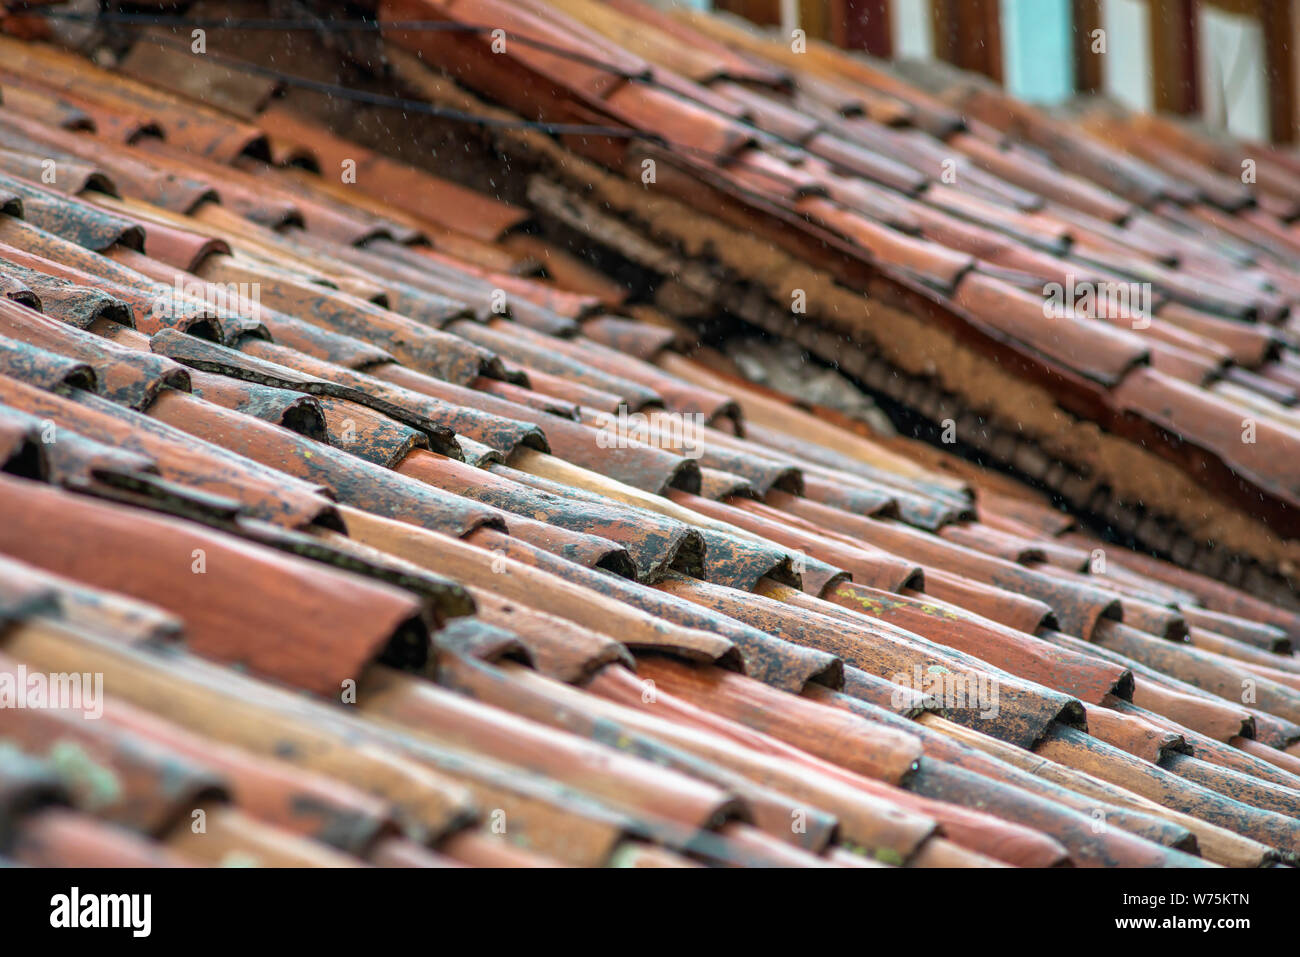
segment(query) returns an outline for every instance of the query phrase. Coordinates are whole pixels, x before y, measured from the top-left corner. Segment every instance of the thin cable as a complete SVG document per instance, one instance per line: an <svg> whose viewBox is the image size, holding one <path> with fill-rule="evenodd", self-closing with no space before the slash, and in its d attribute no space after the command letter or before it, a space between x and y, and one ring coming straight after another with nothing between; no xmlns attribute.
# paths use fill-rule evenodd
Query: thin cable
<svg viewBox="0 0 1300 957"><path fill-rule="evenodd" d="M380 33L384 31L411 32L441 32L483 36L493 34L498 28L444 21L413 20L384 22L365 20L328 20L269 18L194 18L190 17L106 12L95 14L30 7L22 13L55 20L92 25L97 24L144 27L171 27L187 29L220 29L281 32L302 31L351 33ZM649 80L648 73L633 73L596 58L547 41L502 30L505 39L611 73L628 80Z"/></svg>
<svg viewBox="0 0 1300 957"><path fill-rule="evenodd" d="M489 128L530 130L556 135L590 136L644 141L669 151L692 155L709 163L726 164L734 162L736 157L730 154L708 150L691 144L672 141L660 134L631 128L498 118L439 106L422 101L359 90L338 84L315 80L209 51L204 56L233 69L242 70L276 80L287 85L375 106L395 109ZM189 44L171 37L148 35L144 39L190 53ZM748 171L754 175L765 177L782 186L788 185L786 179L759 166L749 166Z"/></svg>
<svg viewBox="0 0 1300 957"><path fill-rule="evenodd" d="M262 76L287 85L357 102L486 127L533 130L558 135L595 136L609 138L642 139L666 146L672 145L657 134L641 132L630 128L587 124L571 124L492 117L436 105L423 101L360 90L338 84L320 81L216 53L210 52L203 56L230 68ZM189 51L189 45L179 40L155 35L143 38L163 45Z"/></svg>
<svg viewBox="0 0 1300 957"><path fill-rule="evenodd" d="M671 151L694 156L706 162L724 164L735 161L735 156L669 140L660 134L621 127L497 118L435 105L422 101L365 91L300 76L209 51L204 56L231 68L273 79L286 85L353 101L488 128L530 130L550 134L641 140ZM96 14L33 8L22 12L72 22L136 26L167 26L196 29L239 29L277 31L322 31L376 33L384 30L441 32L488 36L495 28L441 21L416 21L318 20L275 18L205 18L105 12ZM662 87L651 75L627 73L610 64L535 38L507 33L508 39L609 72L627 80ZM165 46L190 52L190 45L174 38L152 34L142 37ZM788 185L785 177L754 165L748 171L780 185Z"/></svg>

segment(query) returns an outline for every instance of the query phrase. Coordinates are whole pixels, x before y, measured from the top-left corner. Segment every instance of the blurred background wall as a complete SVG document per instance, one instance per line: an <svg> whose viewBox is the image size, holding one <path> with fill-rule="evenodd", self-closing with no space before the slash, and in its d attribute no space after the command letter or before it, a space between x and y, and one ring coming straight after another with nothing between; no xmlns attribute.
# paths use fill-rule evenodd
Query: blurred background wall
<svg viewBox="0 0 1300 957"><path fill-rule="evenodd" d="M1078 94L1101 93L1132 108L1183 114L1247 140L1297 141L1300 70L1300 0L660 0L694 7L732 12L761 25L805 30L808 36L883 57L937 59L984 74L1026 101L1060 103Z"/></svg>

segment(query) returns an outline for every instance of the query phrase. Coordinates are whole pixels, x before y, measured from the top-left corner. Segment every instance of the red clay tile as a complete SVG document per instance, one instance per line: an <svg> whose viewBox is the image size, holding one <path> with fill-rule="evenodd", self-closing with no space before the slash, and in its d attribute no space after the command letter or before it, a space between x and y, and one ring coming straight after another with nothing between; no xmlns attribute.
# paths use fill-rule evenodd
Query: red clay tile
<svg viewBox="0 0 1300 957"><path fill-rule="evenodd" d="M30 708L6 708L2 716L5 738L35 757L54 761L75 805L93 811L101 817L140 833L162 837L195 807L211 801L224 802L226 793L224 782L204 761L171 750L155 742L142 740L110 722L90 719L73 710ZM0 655L0 671L8 681L26 681L27 667ZM114 784L108 787L88 768L96 766L112 775ZM81 766L67 760L64 755L80 758ZM113 704L100 699L99 705L107 711Z"/></svg>
<svg viewBox="0 0 1300 957"><path fill-rule="evenodd" d="M183 857L127 830L105 824L90 816L60 809L48 809L32 814L23 820L8 852L20 864L32 867L118 868L123 867L179 867L192 866Z"/></svg>
<svg viewBox="0 0 1300 957"><path fill-rule="evenodd" d="M29 110L0 113L20 179L43 150L67 163L67 184L9 190L12 215L24 193L53 235L19 219L0 218L4 322L0 462L65 490L18 485L86 510L145 506L100 554L166 522L171 543L214 535L327 589L328 562L426 616L461 615L428 642L451 692L370 667L390 688L391 715L322 706L186 657L133 651L243 606L197 599L167 611L0 565L5 647L42 668L94 666L112 672L125 697L207 739L290 761L292 769L229 761L230 775L265 787L216 814L219 840L173 847L210 864L216 847L254 847L278 862L356 863L301 842L326 820L283 813L303 773L364 786L436 837L435 850L372 834L366 813L342 843L363 859L426 866L449 863L848 864L834 833L908 866L1190 864L1194 840L1214 863L1262 864L1275 852L1231 829L1290 848L1294 838L1273 816L1293 782L1284 750L1300 737L1296 669L1276 652L1297 628L1289 613L1107 547L1108 569L1092 568L1097 540L1063 535L1073 522L1004 478L826 411L792 413L785 398L718 378L665 351L693 344L623 295L549 232L492 245L530 215L336 139L276 107L260 122L299 129L273 155L320 164L321 178L224 154L247 128L204 109L188 127L174 97L99 72L66 55L34 52L15 60ZM485 39L435 31L388 36L529 118L673 129L689 152L660 167L662 185L696 217L720 216L960 337L1117 437L1146 444L1237 502L1277 477L1238 448L1176 433L1158 410L1173 395L1222 415L1251 416L1286 434L1296 386L1284 309L1300 292L1291 274L1287 158L1265 152L1258 208L1243 208L1220 149L1156 135L1132 157L1101 138L1105 123L1063 123L987 89L962 94L968 121L878 68L815 43L805 58L711 20L658 16L617 49L640 5L618 0L617 13L564 0L582 23L533 0L509 11L496 0L402 0L380 16L474 22L490 15L621 64L613 70L530 48L493 55ZM326 633L331 648L208 635L199 649L220 657L259 654L255 668L330 696L378 655L416 666L414 646L384 641L375 615ZM1045 320L1038 287L1071 276L1152 284L1157 319L1138 336L1116 318ZM978 721L907 686L915 664L1000 683L1001 715ZM901 734L925 750L897 788L856 778L875 740ZM467 832L470 799L506 810L530 851L512 852ZM596 417L626 398L653 408L645 436L607 448ZM276 300L210 309L204 281L261 281ZM645 761L702 783L624 794ZM628 648L729 670L642 657L643 678L663 679L658 715L644 702ZM933 182L952 135L967 151L957 191ZM625 140L561 141L620 172ZM699 459L674 435L671 414L703 413ZM1250 513L1285 534L1285 499L1275 491ZM160 317L151 307L180 280L197 293ZM156 120L173 144L118 145ZM356 187L332 183L331 165L360 157ZM399 209L384 205L380 172L407 190ZM1249 674L1260 700L1239 707L1232 684ZM623 752L610 774L583 760L611 747ZM807 804L811 833L795 838L786 818ZM743 87L693 84L744 69ZM691 145L740 158L711 164L689 154ZM1096 835L1087 814L1096 805L1116 827ZM951 302L925 297L917 281L955 292ZM658 90L619 74L647 72L654 61ZM844 729L855 748L808 730ZM40 442L43 420L60 429L57 444ZM567 689L525 665L589 686ZM101 135L62 130L94 118ZM386 721L425 721L413 735ZM627 707L600 698L618 684ZM406 57L397 70L422 88Z"/></svg>
<svg viewBox="0 0 1300 957"><path fill-rule="evenodd" d="M892 159L827 133L818 133L804 144L809 152L842 170L907 194L915 194L923 188L927 181L923 175Z"/></svg>
<svg viewBox="0 0 1300 957"><path fill-rule="evenodd" d="M1140 339L1131 334L1068 316L1048 318L1044 314L1044 300L991 277L972 272L962 279L954 298L956 303L970 312L975 319L1000 333L1037 351L1052 361L1110 386L1118 383L1133 369L1146 361L1147 353Z"/></svg>
<svg viewBox="0 0 1300 957"><path fill-rule="evenodd" d="M413 453L398 466L399 473L486 504L577 532L593 534L610 540L624 547L632 560L635 577L652 582L668 567L699 570L702 566L703 544L696 532L681 523L660 516L627 514L623 509L597 503L576 501L516 482L500 466L489 472L428 453Z"/></svg>
<svg viewBox="0 0 1300 957"><path fill-rule="evenodd" d="M971 614L956 606L931 600L896 595L848 582L835 586L825 597L829 601L877 620L886 621L936 642L971 654L1011 673L1075 696L1087 702L1098 703L1118 687L1126 687L1132 680L1122 668L1049 647L1025 634Z"/></svg>
<svg viewBox="0 0 1300 957"><path fill-rule="evenodd" d="M744 677L667 662L646 661L641 667L642 680L655 680L657 693L661 688L701 708L788 743L842 768L855 769L866 778L874 776L863 761L890 739L891 728L871 723L848 712L815 704L792 702L782 694ZM1009 855L1018 865L1049 866L1064 857L1059 846L1015 825L994 821L980 812L966 812L949 803L917 798L911 794L859 785L914 811L932 815L944 825L944 833L963 847L998 857ZM837 747L846 737L857 740L855 761L839 759ZM911 774L923 774L926 768L917 743L917 758ZM819 762L794 754L791 759L818 768ZM841 777L841 771L825 771Z"/></svg>
<svg viewBox="0 0 1300 957"><path fill-rule="evenodd" d="M477 606L476 617L512 632L525 644L532 656L534 666L542 673L568 683L579 683L607 664L620 662L630 667L634 666L630 653L612 637L513 603L490 592L476 589L473 593Z"/></svg>
<svg viewBox="0 0 1300 957"><path fill-rule="evenodd" d="M959 134L948 141L982 168L1024 188L1079 212L1112 223L1122 221L1133 207L1115 195L1098 187L1084 178L1063 172L1039 161L1025 150L997 148L979 137L966 134Z"/></svg>
<svg viewBox="0 0 1300 957"><path fill-rule="evenodd" d="M1115 405L1122 411L1147 416L1161 428L1187 442L1190 447L1231 462L1235 471L1243 474L1281 500L1294 503L1300 500L1300 489L1294 486L1289 473L1278 467L1294 458L1299 435L1262 417L1258 419L1204 391L1195 389L1152 370L1138 370L1114 392ZM1253 441L1242 441L1250 424L1254 424Z"/></svg>
<svg viewBox="0 0 1300 957"><path fill-rule="evenodd" d="M113 441L120 448L150 457L166 480L243 505L260 518L296 528L315 524L337 528L339 520L331 502L320 494L322 490L205 443L199 443L184 434L88 394L77 395L75 401L53 395L8 378L0 377L0 402L79 432Z"/></svg>
<svg viewBox="0 0 1300 957"><path fill-rule="evenodd" d="M386 671L376 671L368 677L360 699L365 714L398 724L419 735L428 736L452 746L469 749L536 772L639 813L647 813L693 827L710 827L735 815L741 808L734 798L720 790L671 770L660 768L614 750L500 711L428 683Z"/></svg>
<svg viewBox="0 0 1300 957"><path fill-rule="evenodd" d="M73 197L60 194L17 178L0 176L5 188L22 197L24 219L62 238L94 251L102 251L119 243L130 248L142 249L144 238L142 228L124 218L115 216Z"/></svg>
<svg viewBox="0 0 1300 957"><path fill-rule="evenodd" d="M329 488L340 501L381 514L459 536L484 524L502 525L500 512L459 496L445 493L414 479L264 421L235 412L186 393L170 390L159 395L148 412L151 418L189 434L234 451L265 466Z"/></svg>
<svg viewBox="0 0 1300 957"><path fill-rule="evenodd" d="M5 551L55 572L158 604L182 617L191 646L218 659L241 663L254 670L329 695L336 694L342 680L355 677L373 656L396 653L420 662L428 655L420 605L403 592L277 554L191 524L80 499L26 482L5 481ZM244 607L239 628L230 628L231 606L220 596L266 586L279 580L278 600ZM51 550L46 536L29 537L31 522L77 527L63 538L64 547ZM131 565L99 561L115 542L152 541L130 551ZM208 585L216 589L215 600L204 599ZM363 594L367 605L355 602Z"/></svg>
<svg viewBox="0 0 1300 957"><path fill-rule="evenodd" d="M743 55L680 22L668 13L636 0L612 0L608 5L629 17L634 18L665 34L676 42L707 55L718 65L719 75L775 87L784 81L784 74L762 62Z"/></svg>
<svg viewBox="0 0 1300 957"><path fill-rule="evenodd" d="M33 155L47 154L67 171L70 163L81 162L95 164L111 176L114 186L131 196L179 213L189 212L201 204L216 199L216 193L211 185L186 173L162 170L130 149L104 140L64 132L36 122L27 117L16 116L8 109L0 109L0 125L5 129L7 142Z"/></svg>
<svg viewBox="0 0 1300 957"><path fill-rule="evenodd" d="M734 772L636 730L623 721L614 706L602 704L601 699L580 693L551 681L540 680L531 672L521 672L511 665L496 669L462 659L446 660L439 672L440 682L470 696L546 724L599 741L615 742L623 749L717 784L740 796L749 807L759 828L794 845L815 851L824 848L833 836L836 818L816 808L808 808L808 828L801 833L788 826L798 806L792 798Z"/></svg>
<svg viewBox="0 0 1300 957"><path fill-rule="evenodd" d="M62 176L57 175L61 168L56 166L55 182L48 184L58 191L77 196L93 191L109 195L118 195L118 189L112 178L97 165L72 157L62 158L55 162L61 163ZM45 170L43 166L44 160L38 153L9 149L0 149L0 169L11 176L30 181L39 181Z"/></svg>
<svg viewBox="0 0 1300 957"><path fill-rule="evenodd" d="M836 655L868 675L894 682L898 679L914 685L913 669L937 666L977 679L980 670L989 667L975 659L936 645L885 624L853 619L841 609L790 589L773 591L782 601L741 593L677 576L666 579L657 586L799 644L804 644ZM1068 698L1000 673L1000 715L977 717L963 712L962 718L977 721L987 730L993 727L991 720L999 722L997 735L1031 743L1047 723L1074 710Z"/></svg>
<svg viewBox="0 0 1300 957"><path fill-rule="evenodd" d="M581 362L553 349L535 345L523 335L515 335L508 325L490 326L464 320L449 326L449 331L494 353L554 375L575 380L581 384L618 396L633 411L639 411L650 405L660 405L662 401L657 393L652 389Z"/></svg>
<svg viewBox="0 0 1300 957"><path fill-rule="evenodd" d="M262 135L254 128L229 118L216 111L161 93L152 87L96 67L80 57L44 45L22 44L8 38L0 38L6 68L65 95L96 103L127 114L158 121L172 141L198 154L227 161L253 147Z"/></svg>
<svg viewBox="0 0 1300 957"><path fill-rule="evenodd" d="M528 388L501 381L480 379L470 384L475 388L494 393L504 399L577 421L581 419L581 410L585 408L613 415L625 402L622 396L578 382L560 375L549 373L527 364L519 364L516 369L528 377Z"/></svg>
<svg viewBox="0 0 1300 957"><path fill-rule="evenodd" d="M892 591L918 580L918 567L879 550L832 541L818 536L812 532L781 521L780 515L755 502L738 496L725 504L674 491L670 496L675 501L702 513L763 536L849 572L856 580ZM829 584L814 581L805 584L816 595Z"/></svg>
<svg viewBox="0 0 1300 957"><path fill-rule="evenodd" d="M926 752L921 770L910 779L913 790L948 800L959 799L1008 821L1029 823L1062 843L1077 866L1162 866L1186 862L1164 851L1165 847L1195 850L1195 835L1176 823L1099 800L1034 774L1000 757L1018 752L982 736L978 740L997 749L987 753L933 728L930 716L906 724L907 730L919 736ZM863 712L866 717L897 722L903 720L847 696L812 688L806 694L827 705ZM1116 826L1100 832L1093 825L1098 809ZM1041 759L1029 758L1042 768ZM978 732L962 732L974 738Z"/></svg>
<svg viewBox="0 0 1300 957"><path fill-rule="evenodd" d="M445 227L485 240L493 240L529 217L526 211L467 189L433 174L398 162L353 142L339 139L297 113L278 104L271 104L257 122L274 143L291 143L296 147L309 149L324 170L340 168L344 159L353 159L358 166L357 188L401 210L406 210Z"/></svg>
<svg viewBox="0 0 1300 957"><path fill-rule="evenodd" d="M656 648L711 659L736 656L730 640L692 628L675 625L617 601L512 559L506 549L513 541L501 533L485 528L474 531L462 542L413 526L347 508L343 509L351 536L440 574L454 574L456 579L596 630L615 629L621 642L632 648Z"/></svg>
<svg viewBox="0 0 1300 957"><path fill-rule="evenodd" d="M907 812L856 787L776 757L739 746L739 742L717 734L717 722L708 722L706 713L683 702L676 702L667 696L653 704L642 701L643 685L630 673L607 669L590 687L600 695L624 706L617 712L624 721L655 736L739 772L757 782L776 787L837 815L844 838L885 859L904 860L914 854L933 832L933 822L925 817ZM679 715L689 715L688 721L681 721Z"/></svg>
<svg viewBox="0 0 1300 957"><path fill-rule="evenodd" d="M603 595L611 596L664 620L689 628L708 630L731 641L744 661L746 671L777 687L799 690L809 683L819 683L838 688L843 685L843 669L840 661L829 654L786 641L689 601L637 583L601 574L562 560L534 546L483 530L474 534L473 538L505 555Z"/></svg>
<svg viewBox="0 0 1300 957"><path fill-rule="evenodd" d="M121 698L203 736L352 783L396 806L411 833L438 836L473 820L472 794L457 782L391 748L379 746L357 747L355 734L349 737L340 729L334 709L312 705L307 698L178 653L165 655L104 642L88 632L76 634L48 626L27 628L5 634L6 649L32 666L51 671L86 669L104 673L106 684Z"/></svg>
<svg viewBox="0 0 1300 957"><path fill-rule="evenodd" d="M1295 822L1277 814L1254 808L1180 777L1157 766L1143 762L1097 739L1070 729L1058 729L1037 747L1037 753L1160 801L1165 805L1227 828L1280 849L1289 854L1296 845L1297 836Z"/></svg>
<svg viewBox="0 0 1300 957"><path fill-rule="evenodd" d="M3 88L3 100L5 108L43 123L71 131L95 131L96 121L89 112L72 102L34 85L26 84L0 69L0 84Z"/></svg>
<svg viewBox="0 0 1300 957"><path fill-rule="evenodd" d="M838 207L824 199L810 196L797 202L797 208L807 216L849 237L869 252L874 259L913 273L946 291L951 291L961 276L973 266L973 260L938 244L907 236L876 224L864 217Z"/></svg>

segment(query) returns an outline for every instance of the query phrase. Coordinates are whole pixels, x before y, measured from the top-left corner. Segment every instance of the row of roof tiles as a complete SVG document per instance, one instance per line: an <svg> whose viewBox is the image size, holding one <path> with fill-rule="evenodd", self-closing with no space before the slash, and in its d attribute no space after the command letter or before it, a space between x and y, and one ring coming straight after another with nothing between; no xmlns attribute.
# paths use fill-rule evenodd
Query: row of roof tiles
<svg viewBox="0 0 1300 957"><path fill-rule="evenodd" d="M0 709L0 857L30 864L833 866L1256 866L1300 857L1300 669L1291 654L1300 616L1174 566L1091 539L1025 489L932 448L854 430L687 357L665 327L636 320L586 270L536 272L536 258L568 254L520 231L531 213L343 142L278 107L237 119L43 46L1 39L0 122L0 679L59 673L103 674L103 720L58 710ZM635 116L645 89L553 55L528 53L526 61ZM284 163L313 157L322 169L343 154L383 172L342 188ZM737 51L717 60L729 79L771 87L781 73ZM526 4L530 35L565 44L540 4ZM612 437L600 412L642 411L639 430ZM729 123L692 108L675 136ZM649 67L603 42L595 48L630 75ZM694 29L657 49L718 49ZM926 100L907 113L920 126L948 115ZM997 694L954 702L943 687ZM707 423L684 439L681 415ZM898 102L883 91L863 114ZM860 170L844 183L872 189Z"/></svg>
<svg viewBox="0 0 1300 957"><path fill-rule="evenodd" d="M519 112L558 121L598 118L673 142L679 163L706 176L715 191L784 215L788 226L838 240L893 276L918 281L946 304L946 316L983 351L1023 367L1029 378L1052 386L1067 409L1156 450L1257 514L1261 495L1275 529L1294 537L1297 491L1288 463L1296 456L1296 339L1288 318L1299 248L1289 225L1300 210L1300 182L1293 158L1258 144L1245 151L1201 140L1158 119L1066 124L1016 102L988 86L959 84L940 99L863 61L815 44L803 52L723 18L679 10L667 14L638 0L502 3L497 0L398 0L379 5L378 19L396 24L423 19L545 41L514 44L498 57L486 36L391 28L390 41ZM1150 310L1136 329L1129 310L1064 309L1058 320L1044 323L1042 288L1051 283L1076 286L1142 283L1152 291ZM609 162L609 145L592 140L588 154ZM1255 442L1241 442L1242 418L1255 422ZM1252 165L1249 185L1243 182L1243 161Z"/></svg>

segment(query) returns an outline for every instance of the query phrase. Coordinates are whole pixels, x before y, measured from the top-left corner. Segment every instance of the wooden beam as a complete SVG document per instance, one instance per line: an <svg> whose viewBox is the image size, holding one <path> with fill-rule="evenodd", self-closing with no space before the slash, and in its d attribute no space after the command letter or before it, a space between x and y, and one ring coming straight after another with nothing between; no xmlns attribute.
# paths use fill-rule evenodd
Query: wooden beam
<svg viewBox="0 0 1300 957"><path fill-rule="evenodd" d="M875 56L888 57L892 55L890 0L831 0L832 40L838 45L847 49L863 50Z"/></svg>
<svg viewBox="0 0 1300 957"><path fill-rule="evenodd" d="M798 0L799 25L810 39L833 40L831 24L830 7L830 0Z"/></svg>
<svg viewBox="0 0 1300 957"><path fill-rule="evenodd" d="M745 18L756 24L764 26L774 26L780 24L780 0L714 0L714 6L716 10L732 13Z"/></svg>
<svg viewBox="0 0 1300 957"><path fill-rule="evenodd" d="M1094 93L1102 90L1104 77L1101 54L1093 52L1094 42L1094 31L1101 29L1101 0L1073 0L1073 18L1075 29L1073 36L1075 64L1075 89L1081 93Z"/></svg>
<svg viewBox="0 0 1300 957"><path fill-rule="evenodd" d="M1260 0L1260 19L1266 46L1266 78L1269 94L1270 133L1273 142L1294 143L1297 138L1297 108L1296 31L1300 24L1297 18L1296 4L1290 0Z"/></svg>
<svg viewBox="0 0 1300 957"><path fill-rule="evenodd" d="M1150 41L1154 80L1153 102L1157 111L1191 115L1199 110L1198 26L1194 0L1149 0L1151 7Z"/></svg>
<svg viewBox="0 0 1300 957"><path fill-rule="evenodd" d="M1003 69L1001 51L1001 37L998 0L933 0L935 55L959 67L984 74L999 83L1003 82Z"/></svg>

